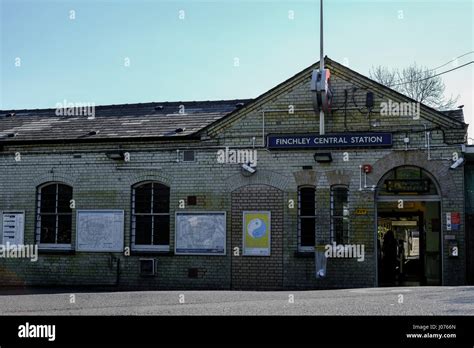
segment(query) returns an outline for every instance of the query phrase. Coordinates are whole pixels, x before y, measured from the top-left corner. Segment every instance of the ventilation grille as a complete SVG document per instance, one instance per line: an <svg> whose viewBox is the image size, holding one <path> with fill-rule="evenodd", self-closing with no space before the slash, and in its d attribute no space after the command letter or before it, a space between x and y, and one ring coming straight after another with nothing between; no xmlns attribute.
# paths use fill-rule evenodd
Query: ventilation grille
<svg viewBox="0 0 474 348"><path fill-rule="evenodd" d="M139 261L140 267L139 271L141 276L147 277L148 276L154 276L155 274L155 259L140 259Z"/></svg>

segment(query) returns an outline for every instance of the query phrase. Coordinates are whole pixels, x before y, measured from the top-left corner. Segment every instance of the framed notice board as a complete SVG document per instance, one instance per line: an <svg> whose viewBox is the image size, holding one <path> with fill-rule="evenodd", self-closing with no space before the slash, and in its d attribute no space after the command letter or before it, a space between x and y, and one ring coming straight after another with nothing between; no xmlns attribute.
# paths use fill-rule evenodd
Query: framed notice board
<svg viewBox="0 0 474 348"><path fill-rule="evenodd" d="M25 213L24 211L0 211L0 243L5 245L7 242L11 245L24 245L24 235Z"/></svg>
<svg viewBox="0 0 474 348"><path fill-rule="evenodd" d="M76 246L76 251L103 252L122 252L124 248L124 210L77 210L77 216L76 223L77 227Z"/></svg>
<svg viewBox="0 0 474 348"><path fill-rule="evenodd" d="M271 211L243 211L243 255L252 256L270 256L271 250Z"/></svg>

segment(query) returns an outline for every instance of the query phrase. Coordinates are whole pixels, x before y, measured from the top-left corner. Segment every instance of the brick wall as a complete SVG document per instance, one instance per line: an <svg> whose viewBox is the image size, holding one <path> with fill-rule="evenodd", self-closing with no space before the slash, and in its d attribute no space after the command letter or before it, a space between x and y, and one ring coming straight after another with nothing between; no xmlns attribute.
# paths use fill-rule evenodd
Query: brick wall
<svg viewBox="0 0 474 348"><path fill-rule="evenodd" d="M232 251L232 288L249 290L254 289L281 289L283 282L283 202L283 193L279 190L273 187L264 185L249 185L232 192L232 225L231 234L232 248L236 247L240 248L240 256L235 256ZM271 211L271 256L246 256L242 255L242 235L243 211Z"/></svg>
<svg viewBox="0 0 474 348"><path fill-rule="evenodd" d="M456 128L432 131L431 161L424 144L424 128L440 127L439 121L425 109L420 120L403 117L380 117L378 106L383 99L401 100L399 96L381 91L375 95L375 108L369 118L380 118L378 128L370 126L368 115L354 108L348 109L345 116L339 104L333 114L327 117L326 132L365 131L394 131L393 148L353 149L331 149L333 160L330 164L316 163L313 157L315 150L269 151L261 147L263 110L287 110L289 105L295 106L295 113L279 112L265 112L265 133L301 133L318 132L319 122L313 111L301 111L312 107L308 74L295 77L266 97L262 103L240 110L239 114L209 128L207 132L211 139L200 142L190 141L102 144L8 145L0 153L0 210L26 210L25 243L35 243L35 198L37 186L48 181L59 181L71 184L77 209L120 209L125 211L125 247L130 247L131 186L140 181L155 180L170 186L170 254L125 255L118 253L41 254L36 264L26 260L0 259L0 285L116 285L126 288L178 289L281 288L312 288L376 286L375 237L375 192L359 190L359 164L372 164L375 171L367 176L368 185L375 185L386 172L400 165L413 165L425 168L439 185L442 198L443 283L449 285L465 284L464 223L459 231L446 231L446 212L459 211L464 221L463 169L449 170L453 152L459 152L464 130ZM351 242L365 244L366 260L360 263L353 259L329 259L327 277L321 280L315 278L314 258L297 253L297 208L289 208L289 200L297 201L298 185L314 185L317 197L317 237L326 240L329 235L330 185L345 183L349 189L350 230ZM225 256L190 256L174 255L174 213L179 210L179 201L189 195L197 195L197 205L185 209L227 211L227 248ZM272 257L232 257L232 247L242 245L241 211L247 209L272 210ZM257 173L249 177L242 176L239 164L221 164L216 161L217 150L226 146L250 148L255 136L258 153ZM376 90L377 86L337 68L333 70L336 101L340 103L345 89L355 90L354 98L358 105L364 105L366 89ZM138 270L140 257L153 257L157 262L157 275L153 277L139 277ZM130 163L119 163L106 157L105 152L119 147L131 154ZM448 258L446 234L455 235L460 245L459 258ZM196 162L176 162L176 149L196 148ZM353 213L358 208L367 209L367 215L358 216ZM189 268L198 268L197 277L189 278ZM72 238L74 247L76 222L73 213ZM22 153L22 161L16 162L14 158L15 151ZM405 135L411 139L408 149L403 142ZM311 166L312 170L303 170L302 166Z"/></svg>

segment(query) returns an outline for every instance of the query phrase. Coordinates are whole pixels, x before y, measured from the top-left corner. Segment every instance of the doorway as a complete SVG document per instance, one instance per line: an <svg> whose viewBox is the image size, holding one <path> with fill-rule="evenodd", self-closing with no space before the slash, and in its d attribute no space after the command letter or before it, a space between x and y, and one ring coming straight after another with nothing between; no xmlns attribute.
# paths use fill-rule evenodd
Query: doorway
<svg viewBox="0 0 474 348"><path fill-rule="evenodd" d="M441 214L440 200L437 187L430 175L420 168L409 166L404 166L393 169L383 177L378 186L377 199L377 254L378 286L404 286L441 285Z"/></svg>

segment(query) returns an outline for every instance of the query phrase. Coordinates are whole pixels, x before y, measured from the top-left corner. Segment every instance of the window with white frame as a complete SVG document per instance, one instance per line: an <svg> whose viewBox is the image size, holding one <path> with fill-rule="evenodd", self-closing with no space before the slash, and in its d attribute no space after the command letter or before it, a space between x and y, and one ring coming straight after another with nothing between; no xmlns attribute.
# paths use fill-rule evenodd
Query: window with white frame
<svg viewBox="0 0 474 348"><path fill-rule="evenodd" d="M349 218L348 195L348 188L345 186L336 185L331 187L331 241L335 242L339 244L349 243Z"/></svg>
<svg viewBox="0 0 474 348"><path fill-rule="evenodd" d="M36 241L39 242L39 248L46 249L71 249L72 227L72 215L71 202L73 194L73 190L71 186L61 183L53 182L39 186L37 192L37 205L36 228Z"/></svg>
<svg viewBox="0 0 474 348"><path fill-rule="evenodd" d="M131 231L132 249L136 250L151 251L169 251L170 231L170 215L169 211L170 191L169 187L157 182L143 182L132 187L132 208Z"/></svg>
<svg viewBox="0 0 474 348"><path fill-rule="evenodd" d="M298 190L298 250L302 252L307 252L314 251L315 241L316 224L315 205L316 201L315 196L315 187L300 187Z"/></svg>

